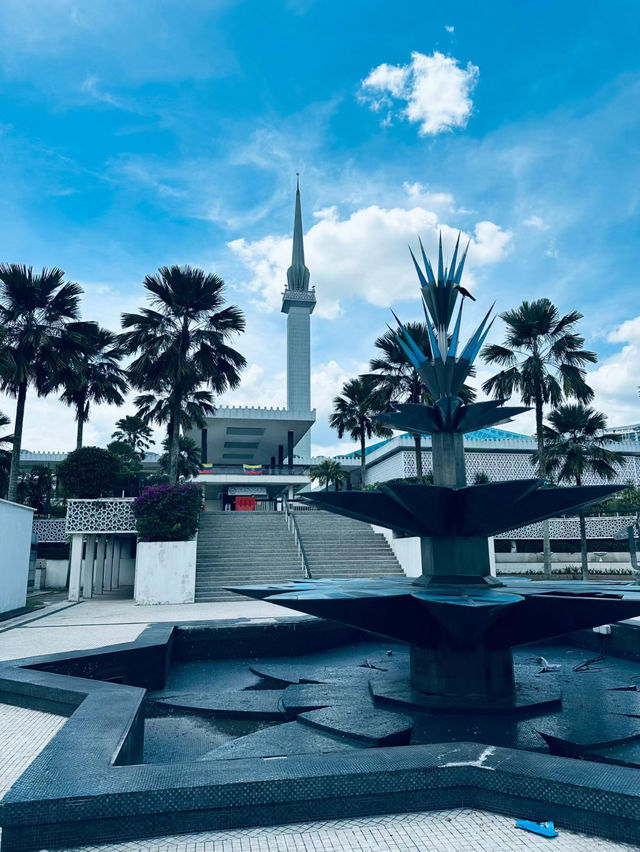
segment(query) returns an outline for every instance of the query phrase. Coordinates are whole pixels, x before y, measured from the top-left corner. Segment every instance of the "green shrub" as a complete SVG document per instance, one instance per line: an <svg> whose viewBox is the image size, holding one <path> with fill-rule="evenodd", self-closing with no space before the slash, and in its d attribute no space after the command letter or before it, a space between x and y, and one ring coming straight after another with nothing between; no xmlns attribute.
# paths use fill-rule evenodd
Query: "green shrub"
<svg viewBox="0 0 640 852"><path fill-rule="evenodd" d="M120 470L119 461L114 455L105 449L90 446L79 448L68 454L67 458L58 466L57 473L67 497L88 499L108 496L112 496Z"/></svg>
<svg viewBox="0 0 640 852"><path fill-rule="evenodd" d="M202 492L199 486L187 483L153 486L146 489L133 503L133 511L136 518L136 527L139 537L144 541L184 541L193 539L196 534L202 506Z"/></svg>

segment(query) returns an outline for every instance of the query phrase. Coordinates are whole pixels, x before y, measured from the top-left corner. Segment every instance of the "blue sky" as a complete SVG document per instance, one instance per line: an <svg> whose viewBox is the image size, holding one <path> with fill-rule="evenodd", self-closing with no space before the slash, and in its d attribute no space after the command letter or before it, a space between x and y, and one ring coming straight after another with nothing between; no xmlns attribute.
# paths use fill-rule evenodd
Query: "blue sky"
<svg viewBox="0 0 640 852"><path fill-rule="evenodd" d="M242 387L225 402L284 404L284 320L278 306L289 258L296 170L301 173L308 264L319 302L313 318L313 398L319 414L313 437L317 450L336 449L337 439L326 424L330 402L343 380L364 368L393 306L407 320L418 316L417 288L405 245L420 233L431 252L440 228L449 250L458 228L472 238L466 282L478 299L477 313L495 299L500 310L526 299L548 295L562 310L581 309L585 336L601 359L591 379L612 426L640 420L637 392L640 331L638 284L640 173L640 8L635 0L602 2L397 2L313 0L180 0L4 0L0 6L2 103L0 122L0 258L35 265L58 265L85 288L84 315L115 329L121 311L136 309L142 302L141 278L164 263L192 263L215 271L229 283L229 297L247 312L248 331L237 344L250 361ZM65 449L73 445L73 414L55 399L28 401L24 446L33 449ZM105 443L122 411L97 408L86 432L87 442ZM531 432L531 420L523 415L513 430ZM0 407L13 414L13 402L0 399Z"/></svg>

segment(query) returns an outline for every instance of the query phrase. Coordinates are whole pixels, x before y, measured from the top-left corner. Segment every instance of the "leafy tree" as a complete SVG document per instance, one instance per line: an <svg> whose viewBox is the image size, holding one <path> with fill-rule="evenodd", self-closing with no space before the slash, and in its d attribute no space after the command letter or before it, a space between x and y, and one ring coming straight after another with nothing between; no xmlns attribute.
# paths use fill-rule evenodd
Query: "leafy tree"
<svg viewBox="0 0 640 852"><path fill-rule="evenodd" d="M123 313L120 340L127 354L137 356L128 369L133 386L148 394L167 395L171 415L168 422L170 427L168 472L171 483L177 480L181 412L185 397L202 384L218 394L239 385L241 369L247 364L244 357L228 345L228 341L245 328L244 315L236 306L224 306L224 281L217 276L188 266L161 267L157 274L145 277L144 286L149 294L150 308L144 308L137 314Z"/></svg>
<svg viewBox="0 0 640 852"><path fill-rule="evenodd" d="M116 335L94 323L87 323L83 336L83 357L79 364L70 365L63 373L62 377L64 388L61 399L75 409L77 425L77 448L82 446L84 424L88 421L91 403L107 403L119 406L123 404L128 385L125 372L119 365L123 352L116 345Z"/></svg>
<svg viewBox="0 0 640 852"><path fill-rule="evenodd" d="M376 388L392 403L431 404L435 401L417 371L400 345L394 332L390 330L375 341L375 346L380 353L370 361L371 376L375 378ZM419 348L428 358L432 357L430 340L426 322L412 322L405 325L406 329ZM425 480L423 472L421 434L413 434L416 460L417 481L422 484ZM470 387L464 384L461 395L467 403L475 399L475 391Z"/></svg>
<svg viewBox="0 0 640 852"><path fill-rule="evenodd" d="M606 433L606 415L580 403L564 403L549 414L547 419L549 424L544 426L544 454L541 461L539 452L534 453L534 463L543 465L546 473L555 477L558 482L571 482L578 486L582 485L584 476L588 474L610 481L616 478L618 469L624 461L624 455L610 449L605 445L620 441L620 435ZM588 580L588 564L585 513L581 509L579 514L582 560L582 578Z"/></svg>
<svg viewBox="0 0 640 852"><path fill-rule="evenodd" d="M118 492L124 491L127 496L138 496L140 489L140 482L142 474L142 463L139 455L133 447L128 443L124 441L112 441L107 446L107 450L117 458L119 467L116 485Z"/></svg>
<svg viewBox="0 0 640 852"><path fill-rule="evenodd" d="M334 410L329 419L330 426L336 429L340 439L347 432L353 440L360 441L361 484L364 488L366 465L366 440L375 436L385 438L392 436L392 430L378 422L374 417L386 409L387 397L377 388L375 379L364 375L344 382L340 395L334 398L333 404Z"/></svg>
<svg viewBox="0 0 640 852"><path fill-rule="evenodd" d="M186 436L181 436L179 443L178 466L178 476L180 480L187 480L196 476L200 468L201 461L200 454L200 450L195 441ZM160 469L164 474L168 475L170 463L169 451L170 441L168 437L161 443L165 451L159 458L159 463Z"/></svg>
<svg viewBox="0 0 640 852"><path fill-rule="evenodd" d="M146 452L152 445L152 429L146 424L142 418L136 415L128 415L116 421L116 428L111 437L117 441L126 443L132 447L142 459Z"/></svg>
<svg viewBox="0 0 640 852"><path fill-rule="evenodd" d="M58 466L57 474L67 497L84 498L88 499L109 496L113 494L120 471L118 458L106 449L88 446L79 448L68 454L67 458Z"/></svg>
<svg viewBox="0 0 640 852"><path fill-rule="evenodd" d="M18 480L17 501L35 509L38 514L48 513L53 487L53 477L51 472L47 467L33 466L28 472L20 471Z"/></svg>
<svg viewBox="0 0 640 852"><path fill-rule="evenodd" d="M585 404L593 398L593 392L586 382L585 366L598 360L596 354L583 348L584 338L576 333L576 325L583 315L576 310L562 316L548 298L543 298L532 302L523 302L518 308L499 314L507 326L504 344L488 344L482 352L486 363L502 365L502 370L483 384L483 390L495 398L507 398L517 391L525 405L531 405L535 408L538 468L541 476L545 476L543 411L545 405L558 406L564 397L572 397ZM551 579L551 554L547 522L544 526L544 568L546 577Z"/></svg>
<svg viewBox="0 0 640 852"><path fill-rule="evenodd" d="M640 489L636 488L633 481L629 480L626 484L626 488L622 491L602 503L586 508L585 515L598 514L611 514L634 515L640 515Z"/></svg>
<svg viewBox="0 0 640 852"><path fill-rule="evenodd" d="M322 487L323 484L326 491L330 485L334 484L339 488L339 484L347 478L348 474L338 460L326 458L310 470L310 478L314 481L318 481Z"/></svg>
<svg viewBox="0 0 640 852"><path fill-rule="evenodd" d="M14 422L14 434L8 490L8 500L16 499L24 416L28 389L31 385L42 396L61 384L63 372L73 363L77 364L82 348L82 332L87 324L77 322L81 289L76 283L64 283L64 271L54 268L35 273L32 268L17 264L0 264L0 317L2 356L0 360L0 389L16 398L16 412Z"/></svg>
<svg viewBox="0 0 640 852"><path fill-rule="evenodd" d="M8 487L9 475L11 460L11 453L9 449L13 441L13 435L9 434L0 434L0 496L4 496ZM10 418L0 411L0 429L4 429L10 425Z"/></svg>

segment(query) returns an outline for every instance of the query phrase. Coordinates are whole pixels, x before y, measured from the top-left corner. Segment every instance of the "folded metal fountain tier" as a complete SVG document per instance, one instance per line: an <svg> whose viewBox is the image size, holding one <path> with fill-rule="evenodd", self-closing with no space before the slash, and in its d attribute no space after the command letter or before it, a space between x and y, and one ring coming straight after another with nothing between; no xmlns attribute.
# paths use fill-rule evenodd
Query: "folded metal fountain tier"
<svg viewBox="0 0 640 852"><path fill-rule="evenodd" d="M305 495L305 499L323 509L372 524L392 529L412 536L429 537L485 537L563 514L602 500L619 490L621 486L601 485L559 488L545 487L542 479L525 479L456 488L432 485L393 483L381 486L379 490L363 491L323 492Z"/></svg>
<svg viewBox="0 0 640 852"><path fill-rule="evenodd" d="M385 578L310 580L253 586L229 587L232 591L311 615L332 620L419 648L432 649L445 644L464 653L482 648L487 651L504 649L640 615L640 586L622 582L542 581L506 577L500 586L481 588L445 585L422 586L411 578L394 576Z"/></svg>

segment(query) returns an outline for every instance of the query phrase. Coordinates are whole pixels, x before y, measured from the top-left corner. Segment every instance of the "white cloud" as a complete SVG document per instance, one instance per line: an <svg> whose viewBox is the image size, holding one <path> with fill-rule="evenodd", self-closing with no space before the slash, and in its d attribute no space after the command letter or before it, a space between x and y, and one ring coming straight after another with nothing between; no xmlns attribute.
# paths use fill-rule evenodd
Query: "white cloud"
<svg viewBox="0 0 640 852"><path fill-rule="evenodd" d="M305 235L306 260L311 272L311 283L317 288L318 304L315 315L332 319L340 314L342 301L357 297L378 307L388 307L398 300L415 297L416 275L407 255L407 243L415 244L417 235L421 236L427 252L434 256L440 231L446 248L451 251L459 230L441 222L436 213L422 206L389 209L374 205L356 210L342 220L334 207L319 212L318 220ZM273 311L280 309L285 271L290 264L291 252L291 237L270 234L254 242L239 238L227 244L252 273L247 286L258 298L261 305ZM467 286L473 286L473 269L500 261L509 249L512 233L491 222L483 221L476 224L473 235L462 234L462 242L471 239L466 276Z"/></svg>
<svg viewBox="0 0 640 852"><path fill-rule="evenodd" d="M419 182L410 183L405 181L402 186L407 195L413 202L425 205L440 207L444 207L448 209L452 209L454 204L454 197L451 193L443 192L430 192L427 187Z"/></svg>
<svg viewBox="0 0 640 852"><path fill-rule="evenodd" d="M455 27L451 25L445 25L445 30L449 33L453 33L455 29Z"/></svg>
<svg viewBox="0 0 640 852"><path fill-rule="evenodd" d="M606 413L610 426L617 426L640 422L640 400L638 396L640 352L640 315L622 323L607 335L608 342L622 344L618 351L602 360L599 366L588 375L588 381L595 391L594 406Z"/></svg>
<svg viewBox="0 0 640 852"><path fill-rule="evenodd" d="M359 449L359 443L346 440L336 443L323 445L312 443L312 457L329 457L333 458L337 456L345 455L351 452Z"/></svg>
<svg viewBox="0 0 640 852"><path fill-rule="evenodd" d="M461 67L456 59L435 51L432 56L413 51L409 64L397 66L384 63L373 69L361 83L359 98L375 112L387 110L383 123L388 123L395 115L419 125L419 135L435 135L442 132L466 127L473 107L471 96L477 82L479 71L478 67L469 62L465 68Z"/></svg>
<svg viewBox="0 0 640 852"><path fill-rule="evenodd" d="M550 226L538 215L532 215L522 223L526 226L534 228L541 231L545 231L549 230Z"/></svg>

